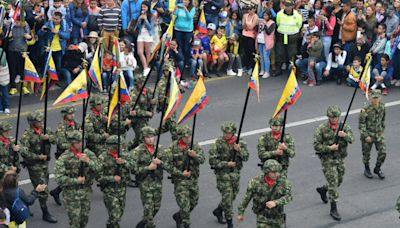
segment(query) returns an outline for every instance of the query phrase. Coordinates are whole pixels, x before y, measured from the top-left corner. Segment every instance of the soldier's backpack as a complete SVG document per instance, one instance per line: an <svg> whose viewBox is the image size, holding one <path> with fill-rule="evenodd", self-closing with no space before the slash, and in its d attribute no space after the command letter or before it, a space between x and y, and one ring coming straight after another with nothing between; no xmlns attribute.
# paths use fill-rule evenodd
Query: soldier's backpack
<svg viewBox="0 0 400 228"><path fill-rule="evenodd" d="M27 220L30 215L29 209L25 203L24 203L20 197L20 193L21 189L17 187L16 192L16 197L12 205L11 210L11 215L13 219L17 224L21 224L25 221Z"/></svg>

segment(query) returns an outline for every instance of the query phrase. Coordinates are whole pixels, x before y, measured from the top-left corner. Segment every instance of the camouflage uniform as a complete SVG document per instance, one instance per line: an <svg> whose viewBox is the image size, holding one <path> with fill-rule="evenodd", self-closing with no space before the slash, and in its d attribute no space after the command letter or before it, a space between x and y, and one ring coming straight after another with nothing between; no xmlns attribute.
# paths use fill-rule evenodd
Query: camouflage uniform
<svg viewBox="0 0 400 228"><path fill-rule="evenodd" d="M0 180L1 180L6 172L12 169L12 167L13 167L17 168L17 172L19 172L20 168L19 156L18 152L17 152L12 149L14 144L15 144L15 139L11 137L7 138L5 138L2 134L5 132L11 131L13 126L9 123L0 121Z"/></svg>
<svg viewBox="0 0 400 228"><path fill-rule="evenodd" d="M288 168L289 164L289 159L295 157L295 151L294 140L292 136L286 133L283 140L287 147L287 151L283 151L283 155L281 156L276 155L276 151L280 143L280 137L277 139L274 138L272 130L262 135L259 139L257 148L258 150L258 156L262 164L269 159L274 159L278 161L282 165L281 176L287 177ZM277 117L270 119L270 126L283 126L283 117Z"/></svg>
<svg viewBox="0 0 400 228"><path fill-rule="evenodd" d="M384 162L386 157L386 149L384 133L385 127L385 105L381 102L376 106L370 103L366 105L362 108L360 113L359 120L360 137L362 146L363 162L366 168L370 174L369 167L369 163L371 150L374 143L378 154L376 164L374 171L376 173L380 172L380 168ZM380 90L374 90L371 95L372 99L376 98L380 98L381 94ZM373 140L371 143L366 142L366 139L369 135ZM372 177L372 174L367 176Z"/></svg>
<svg viewBox="0 0 400 228"><path fill-rule="evenodd" d="M104 145L106 139L105 135L106 131L106 126L105 115L103 115L102 111L98 112L95 110L95 106L99 105L103 105L103 99L97 95L93 95L90 100L90 105L93 111L87 113L85 120L85 127L86 147L97 155L95 156L99 156Z"/></svg>
<svg viewBox="0 0 400 228"><path fill-rule="evenodd" d="M128 117L132 120L132 128L135 132L135 136L134 140L128 147L129 149L133 149L137 146L142 142L141 129L146 126L147 126L149 121L153 115L151 108L152 106L151 102L152 98L152 93L150 87L145 87L135 108L136 114L137 115ZM132 109L137 97L140 89L136 88L131 91L132 105ZM138 76L136 85L142 85L146 78L145 76Z"/></svg>
<svg viewBox="0 0 400 228"><path fill-rule="evenodd" d="M338 151L331 151L330 146L334 144L336 139L337 131L332 129L329 122L327 122L320 125L315 131L313 144L316 152L319 156L321 161L322 170L327 182L327 184L322 187L316 189L321 195L321 199L326 203L328 202L326 198L326 192L328 192L331 203L331 213L332 217L337 217L334 219L340 220L340 216L336 216L332 215L333 212L337 212L336 203L339 197L338 188L341 185L345 171L345 167L344 160L347 155L347 145L353 143L354 139L353 133L349 125L345 124L342 130L346 133L346 137L339 139L338 143L339 147ZM328 107L327 116L330 118L339 118L341 113L340 108L336 105Z"/></svg>
<svg viewBox="0 0 400 228"><path fill-rule="evenodd" d="M80 174L80 169L82 161L79 160L78 155L75 155L71 147L62 154L58 160L56 161L55 176L57 183L62 187L64 203L69 219L69 228L81 228L86 226L88 222L88 217L90 209L90 194L92 191L91 187L96 174L102 169L95 154L91 151L87 149L83 152L90 158L89 164L84 163L83 170L85 180L84 184L78 184L77 179ZM68 134L68 140L72 143L77 143L81 142L81 133L77 131L73 131Z"/></svg>
<svg viewBox="0 0 400 228"><path fill-rule="evenodd" d="M112 154L117 152L118 139L118 135L112 135L107 138L106 143L106 148L103 150L98 159L101 166L101 171L100 171L97 179L100 184L102 192L104 193L104 202L108 212L109 216L107 223L107 227L114 228L118 228L120 227L119 223L123 214L125 206L126 190L126 186L130 179L129 171L129 167L131 166L129 155L129 153L124 149L125 145L122 139L119 157L125 160L125 164L120 165L116 163L116 158L117 154ZM121 178L121 183L116 183L114 177L119 175Z"/></svg>
<svg viewBox="0 0 400 228"><path fill-rule="evenodd" d="M42 123L44 118L43 113L39 111L35 111L28 114L27 119L30 125L29 129L26 129L22 136L20 141L21 147L21 155L28 170L29 176L31 181L34 188L40 184L44 184L48 185L49 179L49 165L51 144L55 144L56 140L50 129L46 129L46 132L49 136L49 140L46 141L41 139L43 133L43 127L36 129L34 125L38 123ZM38 199L43 212L43 220L54 223L58 221L48 213L47 205L48 191L47 187L46 190L38 193ZM47 160L42 160L39 155L47 155Z"/></svg>
<svg viewBox="0 0 400 228"><path fill-rule="evenodd" d="M193 158L188 155L190 145L184 144L181 137L190 136L191 132L190 127L186 126L178 126L177 131L179 139L171 144L167 153L166 169L172 176L172 180L174 184L174 193L178 205L180 209L180 211L174 214L173 219L179 224L183 225L183 227L189 227L190 223L190 212L194 209L198 202L199 192L198 180L200 172L200 165L204 163L205 159L203 150L198 143L194 143L193 150L197 152L197 156ZM191 176L187 177L183 176L183 171L186 169L185 164L189 158L189 169L191 172Z"/></svg>
<svg viewBox="0 0 400 228"><path fill-rule="evenodd" d="M131 126L132 125L127 125L126 122L125 122L128 117L128 116L130 105L126 103L127 104L124 104L121 110L121 117L120 126L120 130L118 133L118 113L115 115L114 116L111 122L109 128L108 126L108 131L109 135L118 135L119 132L123 139L126 139L126 134L129 130Z"/></svg>
<svg viewBox="0 0 400 228"><path fill-rule="evenodd" d="M143 211L143 216L142 221L138 224L138 228L142 227L151 228L155 227L153 219L160 209L162 196L163 165L162 163L155 171L150 171L148 168L153 159L153 155L154 151L150 152L145 143L141 143L138 147L135 148L132 152L133 169L136 174L136 179L139 185L140 194L144 212ZM156 135L154 129L147 126L142 129L142 136L144 137L153 135L154 136ZM158 149L157 156L161 161L165 155L163 150L160 146Z"/></svg>
<svg viewBox="0 0 400 228"><path fill-rule="evenodd" d="M237 152L234 148L234 144L236 144L236 137L234 136L231 139L227 140L223 136L218 138L209 151L210 155L209 164L213 168L216 175L217 188L221 195L221 201L218 206L213 212L213 213L218 219L220 223L223 223L222 218L222 211L224 212L225 218L232 228L233 227L232 223L233 209L233 202L239 192L240 184L240 172L243 166L243 162L248 161L249 157L249 153L247 149L247 144L242 140L239 141L240 148L240 152ZM221 129L224 134L232 133L233 135L236 133L236 127L233 122L227 121L222 125ZM231 169L228 165L228 161L233 161L233 157L235 157L236 167Z"/></svg>
<svg viewBox="0 0 400 228"><path fill-rule="evenodd" d="M249 181L245 195L238 209L238 215L242 217L251 199L253 199L253 204L252 211L256 214L257 228L273 227L276 228L286 227L285 224L286 217L284 213L284 205L286 205L292 201L292 187L290 182L284 177L279 177L271 187L266 180L266 179L269 172L279 172L281 169L281 165L276 160L270 159L264 162L263 167L264 174L256 176ZM269 209L265 206L268 201L275 201L276 207Z"/></svg>

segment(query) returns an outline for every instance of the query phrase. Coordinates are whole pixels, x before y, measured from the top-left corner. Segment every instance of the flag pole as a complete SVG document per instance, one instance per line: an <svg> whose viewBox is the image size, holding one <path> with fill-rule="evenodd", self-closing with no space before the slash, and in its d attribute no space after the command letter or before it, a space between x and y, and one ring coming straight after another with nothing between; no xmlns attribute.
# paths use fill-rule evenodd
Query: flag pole
<svg viewBox="0 0 400 228"><path fill-rule="evenodd" d="M287 117L287 108L284 113L283 123L282 128L282 135L281 133L280 143L283 143L284 141L285 130Z"/></svg>
<svg viewBox="0 0 400 228"><path fill-rule="evenodd" d="M19 130L20 118L22 102L22 98L23 92L22 94L23 86L23 78L22 79L20 83L19 94L19 98L17 116L16 130L15 143L17 145L19 134ZM3 53L5 52L4 48L2 54L0 57L1 60ZM25 55L29 54L26 52L21 53L24 55L25 53ZM23 77L24 77L25 76L21 76Z"/></svg>
<svg viewBox="0 0 400 228"><path fill-rule="evenodd" d="M121 134L120 130L121 126L121 114L122 110L121 99L120 89L121 91L121 78L120 80L121 74L119 74L118 79L118 90L116 91L118 94L119 109L118 112L118 135L117 156L119 159L120 155L120 151L121 147L120 146L121 139ZM117 164L116 171L116 175L120 176L120 165Z"/></svg>
<svg viewBox="0 0 400 228"><path fill-rule="evenodd" d="M48 55L44 70L43 74L43 78L45 78L45 84L44 89L45 87L45 94L44 92L45 97L44 106L44 125L43 134L46 135L47 133L47 116L48 98L48 93L49 87L48 89L49 83L48 84L50 77L48 76L46 76L48 69L49 65L49 61L51 57L52 53L51 47L49 47L47 48L48 52ZM47 161L51 160L50 159L50 149L48 154L45 150L46 149L46 145L48 142L49 141L46 142L42 141L41 145L42 153L45 155L47 155ZM22 85L21 88L22 90Z"/></svg>
<svg viewBox="0 0 400 228"><path fill-rule="evenodd" d="M82 123L81 127L82 131L82 137L81 141L82 147L82 153L84 153L85 139L85 122L87 109L90 97L91 83L90 79L91 80L89 75L87 73L87 81L88 97L87 99L83 99L83 104ZM83 177L84 175L84 164L81 160L79 170L79 176ZM85 60L83 60L82 64L84 68L83 70L87 71L88 62Z"/></svg>
<svg viewBox="0 0 400 228"><path fill-rule="evenodd" d="M192 133L191 137L190 150L193 150L194 140L194 135L195 131L196 121L197 114L194 114L193 118ZM185 163L184 166L186 171L189 171L190 169L190 156L189 156L185 159Z"/></svg>

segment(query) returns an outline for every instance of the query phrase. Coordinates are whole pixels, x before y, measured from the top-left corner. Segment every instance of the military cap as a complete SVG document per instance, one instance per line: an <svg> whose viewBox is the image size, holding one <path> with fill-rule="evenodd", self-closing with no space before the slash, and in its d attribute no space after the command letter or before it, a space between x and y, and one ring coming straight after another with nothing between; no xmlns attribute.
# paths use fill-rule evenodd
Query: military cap
<svg viewBox="0 0 400 228"><path fill-rule="evenodd" d="M72 114L76 112L76 108L73 106L69 105L64 107L61 109L61 114L64 115Z"/></svg>
<svg viewBox="0 0 400 228"><path fill-rule="evenodd" d="M283 124L283 117L279 115L280 116L277 116L273 118L271 118L269 122L270 126L282 126Z"/></svg>
<svg viewBox="0 0 400 228"><path fill-rule="evenodd" d="M147 126L143 127L141 130L143 138L144 137L151 136L151 135L155 136L156 134L156 132L154 128Z"/></svg>
<svg viewBox="0 0 400 228"><path fill-rule="evenodd" d="M44 117L43 113L41 111L37 110L35 111L34 111L28 114L27 119L29 123L39 122L43 121Z"/></svg>
<svg viewBox="0 0 400 228"><path fill-rule="evenodd" d="M336 105L332 105L328 107L327 112L327 116L330 118L340 117L341 113L341 108L340 110L339 106Z"/></svg>
<svg viewBox="0 0 400 228"><path fill-rule="evenodd" d="M97 95L93 95L90 99L90 103L91 107L93 107L97 105L102 105L103 101L101 97Z"/></svg>
<svg viewBox="0 0 400 228"><path fill-rule="evenodd" d="M370 95L372 99L373 98L377 98L381 97L381 91L379 90L372 90Z"/></svg>
<svg viewBox="0 0 400 228"><path fill-rule="evenodd" d="M225 133L236 133L237 128L236 127L235 123L231 121L226 121L226 123L225 121L221 127L221 131Z"/></svg>
<svg viewBox="0 0 400 228"><path fill-rule="evenodd" d="M265 174L266 172L266 174L270 172L280 172L282 168L281 164L277 161L273 159L269 159L265 161L263 165L263 170Z"/></svg>
<svg viewBox="0 0 400 228"><path fill-rule="evenodd" d="M71 143L78 143L82 141L82 133L80 131L74 130L75 131L71 131L67 132L66 137L67 135L67 140Z"/></svg>
<svg viewBox="0 0 400 228"><path fill-rule="evenodd" d="M115 145L118 144L118 135L112 135L107 138L105 143L110 145L115 144Z"/></svg>
<svg viewBox="0 0 400 228"><path fill-rule="evenodd" d="M143 83L146 79L147 77L144 75L142 74L140 75L136 78L137 83L138 82L139 82Z"/></svg>
<svg viewBox="0 0 400 228"><path fill-rule="evenodd" d="M12 130L12 125L10 123L2 121L0 121L0 134L8 131Z"/></svg>
<svg viewBox="0 0 400 228"><path fill-rule="evenodd" d="M179 126L177 127L177 131L178 137L182 138L180 137L190 136L191 134L191 130L189 126L185 125L183 126Z"/></svg>

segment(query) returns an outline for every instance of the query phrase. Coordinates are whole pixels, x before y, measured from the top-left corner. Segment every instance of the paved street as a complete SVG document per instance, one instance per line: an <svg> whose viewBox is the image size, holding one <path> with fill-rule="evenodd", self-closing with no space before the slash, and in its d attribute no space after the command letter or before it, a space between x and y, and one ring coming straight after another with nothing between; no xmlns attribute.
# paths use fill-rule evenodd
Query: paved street
<svg viewBox="0 0 400 228"><path fill-rule="evenodd" d="M395 209L395 201L400 192L400 156L397 156L400 138L400 92L399 88L391 88L389 96L382 98L387 105L386 125L387 159L382 169L386 175L386 180L379 180L376 176L371 180L364 178L358 127L358 112L366 100L364 95L358 90L348 122L354 131L356 142L349 146L344 182L340 188L340 200L338 205L342 218L342 222L335 222L329 215L329 204L323 204L315 190L316 187L324 183L319 160L315 155L312 145L314 129L325 120L326 107L332 104L338 104L345 112L354 89L344 85L338 86L331 81L321 86L310 88L301 84L303 94L295 105L288 112L288 133L292 134L296 142L296 155L289 168L289 178L293 185L293 201L286 207L287 219L287 227L303 228L330 227L372 227L381 227L388 228L400 226L399 215ZM207 161L201 168L200 183L200 197L199 204L192 213L192 228L214 227L225 227L225 225L219 225L211 212L217 205L220 197L216 187L215 177L208 164L208 150L213 139L221 135L220 126L225 120L232 120L239 124L247 87L248 76L242 78L230 77L206 81L207 93L211 101L198 116L196 126L195 141L201 142L206 153ZM261 103L257 103L257 96L252 91L242 132L248 145L250 156L242 171L241 190L235 203L235 213L237 213L237 207L244 194L248 179L262 172L257 166L258 160L256 147L258 139L268 126L269 119L274 111L287 78L282 76L277 78L261 79L260 94ZM157 228L175 228L171 215L178 209L175 201L172 184L165 178L164 182L162 206L156 218ZM68 220L64 208L56 205L50 196L48 205L52 213L58 218L59 222L54 225L41 221L41 212L38 203L31 207L35 216L29 220L28 227L40 228L55 227L68 227ZM141 220L142 210L138 189L128 188L127 203L122 221L121 227L133 227ZM105 227L107 215L100 190L95 186L93 190L88 228ZM20 136L27 126L26 112L44 107L37 97L31 96L23 100L23 106L20 130ZM235 227L255 227L255 219L250 204L246 211L244 223L240 224L235 220ZM59 108L52 108L48 114L48 126L54 130L61 117ZM15 125L15 116L17 104L17 97L13 97L12 116L0 116L0 120L9 120ZM25 169L20 175L25 191L32 189ZM163 134L160 143L166 147L171 141L169 134ZM191 91L184 94L178 116ZM151 122L152 127L158 126L159 114ZM79 110L76 118L81 119L81 106L75 102ZM50 190L57 185L52 178L49 184ZM50 103L56 98L56 94L51 94ZM50 170L54 174L54 158ZM376 157L376 153L373 149L372 162ZM128 139L134 138L131 130ZM193 124L190 119L186 124Z"/></svg>

